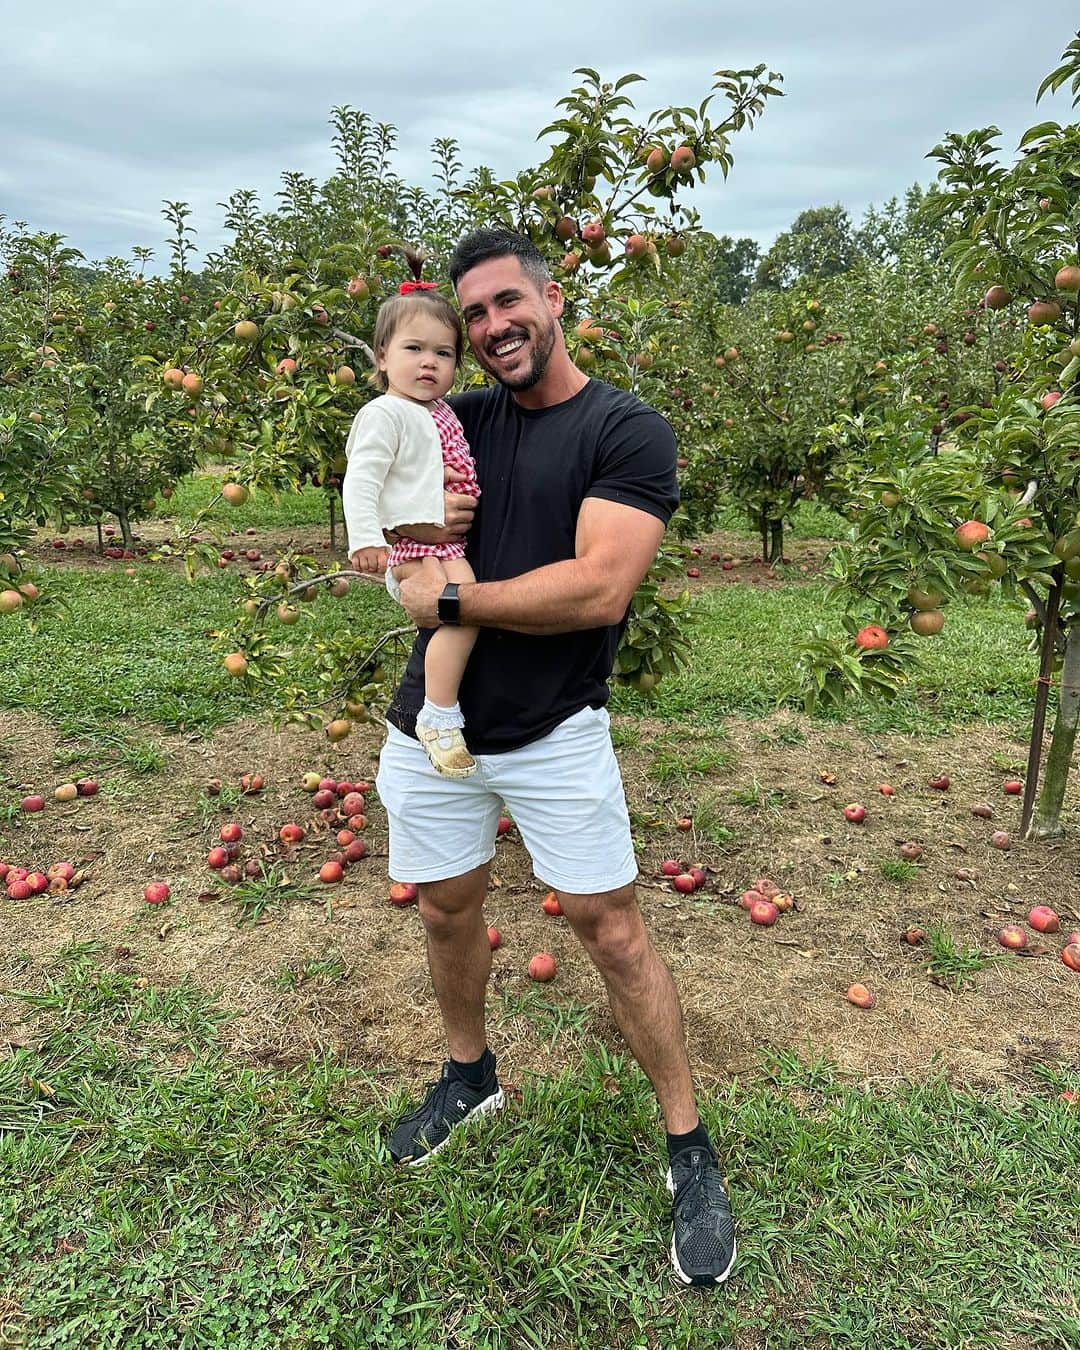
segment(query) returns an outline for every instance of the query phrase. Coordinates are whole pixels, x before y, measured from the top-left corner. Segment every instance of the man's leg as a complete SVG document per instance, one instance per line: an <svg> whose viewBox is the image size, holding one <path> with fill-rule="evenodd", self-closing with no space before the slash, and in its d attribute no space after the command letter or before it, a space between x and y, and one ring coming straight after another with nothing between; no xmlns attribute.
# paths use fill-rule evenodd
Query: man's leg
<svg viewBox="0 0 1080 1350"><path fill-rule="evenodd" d="M421 1103L396 1123L390 1133L389 1148L396 1161L425 1162L446 1142L454 1128L473 1116L498 1109L503 1103L492 1056L485 1046L484 1003L491 956L482 909L502 801L487 788L482 765L474 776L457 780L435 772L418 743L390 727L382 753L376 784L390 824L390 875L419 882L419 910L426 929L431 977L447 1034L451 1057Z"/></svg>
<svg viewBox="0 0 1080 1350"><path fill-rule="evenodd" d="M484 1017L486 988L491 968L491 950L482 908L486 894L490 864L485 864L453 879L420 884L419 909L426 933L429 970L445 1029L451 1059L463 1062L476 1061L487 1047Z"/></svg>
<svg viewBox="0 0 1080 1350"><path fill-rule="evenodd" d="M632 884L611 893L583 895L558 892L564 912L605 983L613 1016L635 1057L653 1085L669 1134L681 1134L693 1130L698 1121L679 999L670 971L659 955L644 924Z"/></svg>

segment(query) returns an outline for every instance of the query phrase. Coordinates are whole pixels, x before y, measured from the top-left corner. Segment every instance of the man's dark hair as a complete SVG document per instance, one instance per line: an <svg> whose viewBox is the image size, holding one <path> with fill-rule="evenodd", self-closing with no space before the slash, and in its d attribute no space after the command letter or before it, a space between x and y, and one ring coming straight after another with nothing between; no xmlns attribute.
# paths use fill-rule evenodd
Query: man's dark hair
<svg viewBox="0 0 1080 1350"><path fill-rule="evenodd" d="M459 241L450 260L449 275L455 290L461 277L478 264L492 259L510 256L517 258L523 270L540 291L552 278L544 257L528 237L503 227L491 227L474 230Z"/></svg>

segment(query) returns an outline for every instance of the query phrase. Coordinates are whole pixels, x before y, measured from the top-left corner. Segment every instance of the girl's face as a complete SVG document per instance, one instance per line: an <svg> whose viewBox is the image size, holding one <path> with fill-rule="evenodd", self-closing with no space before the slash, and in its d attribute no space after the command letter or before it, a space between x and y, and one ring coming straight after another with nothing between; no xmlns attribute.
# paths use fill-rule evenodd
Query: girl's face
<svg viewBox="0 0 1080 1350"><path fill-rule="evenodd" d="M377 354L378 369L387 377L389 393L420 403L428 403L444 396L452 386L456 372L456 341L454 332L433 315L418 310L416 314L407 316L384 347Z"/></svg>

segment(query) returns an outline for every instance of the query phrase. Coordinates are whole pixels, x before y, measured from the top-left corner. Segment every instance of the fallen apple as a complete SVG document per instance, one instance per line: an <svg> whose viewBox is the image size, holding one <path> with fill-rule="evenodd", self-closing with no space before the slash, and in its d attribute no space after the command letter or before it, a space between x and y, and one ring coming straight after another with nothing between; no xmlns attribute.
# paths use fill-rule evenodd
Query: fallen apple
<svg viewBox="0 0 1080 1350"><path fill-rule="evenodd" d="M541 907L545 914L554 917L558 917L563 915L563 910L555 891L549 891L542 900Z"/></svg>
<svg viewBox="0 0 1080 1350"><path fill-rule="evenodd" d="M1008 832L999 830L994 832L991 837L990 841L993 847L1003 851L1008 851L1011 846L1011 840Z"/></svg>
<svg viewBox="0 0 1080 1350"><path fill-rule="evenodd" d="M502 814L498 819L497 830L497 837L502 837L512 828L513 824L512 819Z"/></svg>
<svg viewBox="0 0 1080 1350"><path fill-rule="evenodd" d="M926 937L925 930L917 926L910 926L904 931L903 938L908 945L913 946L921 945Z"/></svg>
<svg viewBox="0 0 1080 1350"><path fill-rule="evenodd" d="M885 783L879 786L878 790L881 795L888 797L895 796L895 790L892 785Z"/></svg>
<svg viewBox="0 0 1080 1350"><path fill-rule="evenodd" d="M760 877L755 879L752 885L752 890L757 891L764 899L771 899L780 892L780 887L768 877Z"/></svg>
<svg viewBox="0 0 1080 1350"><path fill-rule="evenodd" d="M21 802L21 808L24 812L31 813L36 813L42 811L45 806L45 798L39 794L32 794L23 798Z"/></svg>
<svg viewBox="0 0 1080 1350"><path fill-rule="evenodd" d="M1028 943L1027 933L1018 925L1013 924L1004 926L997 935L997 940L1002 947L1011 950L1020 950L1026 947Z"/></svg>
<svg viewBox="0 0 1080 1350"><path fill-rule="evenodd" d="M207 857L207 863L209 867L215 870L219 870L225 867L230 860L228 849L222 846L215 846L209 850Z"/></svg>
<svg viewBox="0 0 1080 1350"><path fill-rule="evenodd" d="M1046 905L1037 905L1030 910L1028 916L1028 925L1039 933L1055 933L1060 931L1060 918L1051 907Z"/></svg>
<svg viewBox="0 0 1080 1350"><path fill-rule="evenodd" d="M394 882L389 889L389 899L395 906L405 907L417 902L418 898L418 887L415 883L401 882Z"/></svg>
<svg viewBox="0 0 1080 1350"><path fill-rule="evenodd" d="M295 823L287 823L280 828L278 835L281 842L288 844L295 844L300 842L304 837L305 833L302 827Z"/></svg>
<svg viewBox="0 0 1080 1350"><path fill-rule="evenodd" d="M72 783L59 785L54 791L54 799L60 802L68 802L77 798L78 794L77 784Z"/></svg>
<svg viewBox="0 0 1080 1350"><path fill-rule="evenodd" d="M858 803L852 803L845 807L843 813L846 820L850 823L860 824L864 822L867 813L865 807Z"/></svg>
<svg viewBox="0 0 1080 1350"><path fill-rule="evenodd" d="M344 847L344 855L347 862L351 864L362 860L367 855L367 844L361 839L355 839Z"/></svg>
<svg viewBox="0 0 1080 1350"><path fill-rule="evenodd" d="M320 869L319 876L320 881L326 884L335 884L339 882L343 879L344 873L341 863L335 860L331 860L323 864Z"/></svg>
<svg viewBox="0 0 1080 1350"><path fill-rule="evenodd" d="M557 964L554 957L544 951L534 955L528 963L528 974L531 979L538 982L549 982L555 977L557 970Z"/></svg>
<svg viewBox="0 0 1080 1350"><path fill-rule="evenodd" d="M146 903L154 905L166 902L170 897L171 891L167 883L159 881L147 883L143 893Z"/></svg>
<svg viewBox="0 0 1080 1350"><path fill-rule="evenodd" d="M240 841L243 837L243 832L242 827L237 823L231 822L223 825L219 831L219 839L225 843L234 843Z"/></svg>
<svg viewBox="0 0 1080 1350"><path fill-rule="evenodd" d="M502 936L500 930L496 927L492 926L488 926L487 931L489 946L492 951L497 950L502 946Z"/></svg>
<svg viewBox="0 0 1080 1350"><path fill-rule="evenodd" d="M1003 790L1006 795L1020 795L1023 791L1023 782L1015 779L1010 779L1003 782Z"/></svg>
<svg viewBox="0 0 1080 1350"><path fill-rule="evenodd" d="M864 1009L872 1009L875 1003L875 997L868 987L861 983L853 983L846 991L846 999L855 1006Z"/></svg>
<svg viewBox="0 0 1080 1350"><path fill-rule="evenodd" d="M344 848L355 840L356 836L355 832L350 829L340 829L336 835L336 841L340 847Z"/></svg>
<svg viewBox="0 0 1080 1350"><path fill-rule="evenodd" d="M753 903L749 910L750 919L753 923L764 926L771 926L777 922L780 912L776 904L772 901L762 899Z"/></svg>
<svg viewBox="0 0 1080 1350"><path fill-rule="evenodd" d="M922 846L914 842L906 842L901 844L898 850L901 858L905 861L912 862L918 861L923 856L923 850Z"/></svg>
<svg viewBox="0 0 1080 1350"><path fill-rule="evenodd" d="M684 894L692 894L697 888L696 883L692 875L688 871L675 876L672 880L672 885L677 892Z"/></svg>
<svg viewBox="0 0 1080 1350"><path fill-rule="evenodd" d="M306 772L301 779L301 785L304 791L311 793L316 792L320 786L320 779L318 774L313 772Z"/></svg>
<svg viewBox="0 0 1080 1350"><path fill-rule="evenodd" d="M947 774L942 773L933 777L928 780L928 785L932 788L939 791L944 791L949 789L951 785L951 780Z"/></svg>
<svg viewBox="0 0 1080 1350"><path fill-rule="evenodd" d="M971 814L976 817L983 819L991 819L993 815L993 811L990 805L986 803L976 803L971 808Z"/></svg>
<svg viewBox="0 0 1080 1350"><path fill-rule="evenodd" d="M661 864L660 871L662 875L670 877L676 876L682 873L686 870L684 866L680 861L673 859L666 859Z"/></svg>

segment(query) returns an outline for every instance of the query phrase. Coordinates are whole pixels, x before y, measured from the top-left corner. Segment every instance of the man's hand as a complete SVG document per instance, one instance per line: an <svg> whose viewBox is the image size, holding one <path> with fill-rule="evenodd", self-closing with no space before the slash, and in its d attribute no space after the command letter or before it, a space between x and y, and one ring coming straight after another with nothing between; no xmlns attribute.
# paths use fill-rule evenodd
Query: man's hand
<svg viewBox="0 0 1080 1350"><path fill-rule="evenodd" d="M472 495L456 493L451 490L453 484L464 480L458 470L444 466L444 526L439 526L429 523L421 523L399 526L396 532L427 544L451 543L463 538L471 527L476 508L476 500Z"/></svg>
<svg viewBox="0 0 1080 1350"><path fill-rule="evenodd" d="M385 573L389 552L388 548L371 547L357 550L351 556L352 567L358 572L381 574Z"/></svg>
<svg viewBox="0 0 1080 1350"><path fill-rule="evenodd" d="M441 561L433 556L427 556L422 559L420 568L400 582L400 603L418 628L436 628L440 626L437 610L438 599L447 583L448 578Z"/></svg>

